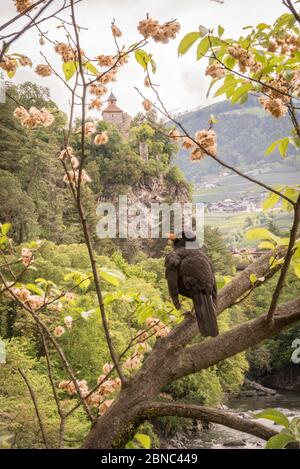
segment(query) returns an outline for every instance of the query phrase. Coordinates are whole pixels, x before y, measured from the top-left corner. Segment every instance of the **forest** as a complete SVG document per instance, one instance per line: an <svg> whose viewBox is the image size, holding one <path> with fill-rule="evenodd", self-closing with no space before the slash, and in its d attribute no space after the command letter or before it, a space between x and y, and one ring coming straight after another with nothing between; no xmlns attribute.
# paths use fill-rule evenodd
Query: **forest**
<svg viewBox="0 0 300 469"><path fill-rule="evenodd" d="M300 296L300 185L283 181L279 184L263 182L248 170L263 167L267 159L293 167L294 174L299 174L300 30L299 1L283 0L281 15L252 26L244 25L243 31L231 38L221 24L223 3L207 0L220 13L217 23L183 30L180 18L135 17L134 40L123 45L126 25L110 19L118 15L112 4L107 22L111 42L97 47L98 53L87 50L89 30L82 8L86 0L12 0L0 28L0 84L4 89L0 110L0 449L170 449L207 447L202 435L216 428L228 428L247 439L242 446L276 449L299 448L300 442ZM98 207L117 206L119 195L126 195L131 206L176 205L193 204L194 182L202 183L204 174L220 174L226 170L265 192L259 215L240 226L240 247L249 247L233 251L220 227L204 224L202 254L211 264L217 292L213 315L217 316L218 334L201 334L197 326L197 301L182 292L178 308L168 273L168 261L176 251L177 232L172 218L170 239L160 226L159 237L141 237L137 223L135 236L120 236L120 220L115 236L98 236L104 216ZM170 111L157 80L165 48L174 47L174 64L194 55L191 64L202 61L209 92L217 101L212 105L181 114ZM115 91L124 67L143 79L134 89L139 108L131 118L116 105ZM290 415L275 400L263 401L244 415L232 409L240 399L274 392L297 400ZM62 87L66 106L49 84L56 81ZM24 55L21 43L26 36L36 39ZM288 214L285 226L278 226L273 214ZM33 47L40 48L40 64L31 59Z"/></svg>

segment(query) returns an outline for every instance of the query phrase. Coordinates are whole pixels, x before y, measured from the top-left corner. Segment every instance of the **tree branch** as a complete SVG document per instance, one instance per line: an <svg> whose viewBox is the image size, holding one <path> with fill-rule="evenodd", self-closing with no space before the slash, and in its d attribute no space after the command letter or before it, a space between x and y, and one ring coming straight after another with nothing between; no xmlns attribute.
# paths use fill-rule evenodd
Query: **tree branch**
<svg viewBox="0 0 300 469"><path fill-rule="evenodd" d="M230 170L241 177L261 187L262 187L268 191L276 194L280 197L286 200L294 206L295 204L291 199L275 189L260 181L249 176L232 166L226 163L218 157L214 155L205 148L194 139L189 133L181 123L170 115L162 101L157 90L155 88L150 81L151 90L153 90L162 108L159 107L153 103L153 107L161 113L161 114L172 122L183 132L184 136L188 138L208 156L212 158L222 166ZM144 96L136 86L135 88L143 99L147 99Z"/></svg>
<svg viewBox="0 0 300 469"><path fill-rule="evenodd" d="M225 359L235 355L257 344L278 334L281 330L300 319L300 297L299 297L281 306L275 311L273 321L269 322L266 314L245 323L241 325L237 326L213 339L207 340L199 344L186 347L176 359L174 365L174 375L176 379L184 376L207 368Z"/></svg>
<svg viewBox="0 0 300 469"><path fill-rule="evenodd" d="M85 80L81 52L80 41L76 23L74 4L74 0L71 0L71 16L74 29L76 46L79 63L79 72L82 81L83 89L81 100L82 111L81 120L81 155L79 169L78 181L76 189L77 191L75 199L76 204L83 230L84 237L88 250L91 265L93 274L96 292L106 339L112 360L123 386L125 383L125 379L121 369L115 349L111 338L103 300L99 277L90 234L85 213L84 210L81 199L81 176L85 160L85 106L87 87Z"/></svg>
<svg viewBox="0 0 300 469"><path fill-rule="evenodd" d="M63 3L62 7L61 7L53 13L40 19L38 20L40 21L35 21L33 17L33 22L28 24L26 28L26 31L30 29L35 26L39 25L39 24L48 20L48 19L55 18L59 20L59 21L63 21L61 19L56 17L56 15L65 10L69 8L70 8L70 4L66 5L66 0L64 0ZM17 33L12 33L5 35L1 35L0 40L3 40L13 36ZM79 3L83 0L76 0L75 3ZM17 19L16 17L13 19L13 23ZM12 24L11 21L10 19L10 24ZM9 25L4 25L5 27ZM42 0L40 1L44 1L46 0ZM5 28L1 27L1 29Z"/></svg>
<svg viewBox="0 0 300 469"><path fill-rule="evenodd" d="M234 277L231 281L222 288L218 294L217 315L221 314L226 309L231 307L236 301L240 297L253 287L249 277L253 274L258 278L265 276L271 278L279 269L278 265L270 270L270 260L271 256L282 258L286 252L286 247L282 247L277 250L267 253L251 264L239 274ZM185 345L196 335L198 334L198 328L194 317L190 315L180 324L174 328L166 338L166 340L171 342L173 347L176 344ZM255 287L258 288L259 284Z"/></svg>
<svg viewBox="0 0 300 469"><path fill-rule="evenodd" d="M37 1L26 9L11 19L2 25L0 27L0 31L1 31L22 17L26 15L32 10L45 1L43 0L39 0Z"/></svg>
<svg viewBox="0 0 300 469"><path fill-rule="evenodd" d="M60 399L59 399L52 372L52 368L51 364L49 351L47 341L44 332L42 328L38 323L38 327L41 335L47 363L48 375L49 381L51 386L54 399L57 407L57 411L59 415L60 419L59 434L58 447L61 448L63 447L64 434L65 422L65 417L61 405Z"/></svg>
<svg viewBox="0 0 300 469"><path fill-rule="evenodd" d="M279 299L284 283L294 252L294 248L297 236L298 229L300 221L300 194L299 196L296 205L294 209L294 218L292 227L290 232L290 236L289 243L286 256L283 264L277 284L274 291L269 309L267 319L271 320L278 303Z"/></svg>
<svg viewBox="0 0 300 469"><path fill-rule="evenodd" d="M150 402L144 405L144 409L142 411L142 415L147 419L159 416L174 416L194 419L222 425L245 433L250 434L262 439L267 440L278 433L274 430L263 425L257 422L242 418L222 410L211 408L204 406L193 405L181 403Z"/></svg>
<svg viewBox="0 0 300 469"><path fill-rule="evenodd" d="M175 328L167 337L158 339L151 353L127 387L122 390L120 395L113 405L108 410L96 423L91 430L84 444L84 448L105 448L122 447L134 433L141 422L140 413L142 407L147 408L149 400L156 398L163 388L175 380L214 365L261 342L277 334L286 327L300 320L300 297L295 300L289 302L277 309L272 322L267 322L267 315L263 316L236 327L225 333L215 338L206 339L202 343L187 347L183 346L198 332L192 332L196 327L194 318L190 318ZM225 307L231 303L240 295L241 291L234 292L234 288L230 293L230 298L226 299L226 286L221 292L220 304L218 308ZM244 287L247 279L243 279Z"/></svg>
<svg viewBox="0 0 300 469"><path fill-rule="evenodd" d="M282 2L291 12L294 16L295 18L298 22L300 25L300 16L298 12L296 10L291 0L283 0L283 2Z"/></svg>
<svg viewBox="0 0 300 469"><path fill-rule="evenodd" d="M14 36L11 40L7 42L3 42L2 49L0 53L0 63L2 59L7 50L9 49L10 45L23 35L23 33L29 29L36 20L43 12L53 1L54 0L48 0L48 1L37 13L32 20L28 23L17 33Z"/></svg>
<svg viewBox="0 0 300 469"><path fill-rule="evenodd" d="M43 421L39 410L35 393L28 379L23 371L19 368L17 369L25 382L30 394L32 401L34 405L35 412L37 417L43 440L45 447L48 448L48 446L46 434Z"/></svg>
<svg viewBox="0 0 300 469"><path fill-rule="evenodd" d="M62 349L44 322L40 318L38 314L26 304L19 300L13 291L9 286L6 281L3 275L0 270L0 278L12 297L13 297L18 304L31 315L37 324L39 326L45 331L46 335L56 350L62 362L64 367L69 375L74 385L79 398L90 420L93 421L94 419L89 407L85 401L80 390L75 374Z"/></svg>

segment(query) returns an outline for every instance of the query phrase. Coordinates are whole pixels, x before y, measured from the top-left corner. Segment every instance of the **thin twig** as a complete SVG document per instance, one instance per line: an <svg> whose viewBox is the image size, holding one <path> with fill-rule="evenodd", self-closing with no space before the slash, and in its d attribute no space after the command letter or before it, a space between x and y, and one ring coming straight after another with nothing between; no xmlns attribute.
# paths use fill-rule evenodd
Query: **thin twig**
<svg viewBox="0 0 300 469"><path fill-rule="evenodd" d="M43 440L45 447L48 448L46 433L42 417L39 410L37 401L35 393L28 379L25 374L20 367L18 370L20 374L25 382L29 391L32 401L34 405L35 412L37 417Z"/></svg>
<svg viewBox="0 0 300 469"><path fill-rule="evenodd" d="M300 221L300 194L299 196L296 205L294 209L294 215L293 224L290 232L290 236L289 243L286 256L283 264L281 270L279 278L277 284L273 293L272 298L267 317L267 319L269 322L272 318L277 307L281 291L283 287L284 283L291 261L294 251L295 242L296 242L297 233Z"/></svg>
<svg viewBox="0 0 300 469"><path fill-rule="evenodd" d="M14 42L24 34L33 24L36 20L45 10L54 1L52 0L48 0L48 1L37 13L32 20L28 23L17 33L14 36L11 40L7 42L3 42L2 49L0 53L0 63L4 55L12 44Z"/></svg>
<svg viewBox="0 0 300 469"><path fill-rule="evenodd" d="M162 108L158 107L155 103L152 103L154 108L181 129L185 137L189 138L191 141L205 153L221 165L225 167L238 175L243 178L253 183L262 187L267 190L276 194L280 197L286 200L294 206L295 202L291 199L280 192L264 183L253 178L240 171L234 167L226 163L218 157L212 154L191 136L180 122L172 117L167 110L164 105L159 95L157 90L152 85L151 87L155 94ZM143 99L146 99L144 95L140 91L136 86L135 89L140 95ZM168 133L164 135L169 136ZM162 132L161 130L158 131Z"/></svg>
<svg viewBox="0 0 300 469"><path fill-rule="evenodd" d="M53 345L57 352L67 372L70 376L80 400L90 420L94 422L94 418L91 412L89 407L85 401L80 390L75 374L62 349L46 325L41 319L37 313L26 304L19 300L19 299L7 283L3 275L0 270L0 278L4 284L8 289L10 294L21 307L25 310L32 316L36 323L42 327L50 341Z"/></svg>
<svg viewBox="0 0 300 469"><path fill-rule="evenodd" d="M108 346L112 360L123 385L125 384L125 379L118 361L116 352L113 345L110 333L101 291L100 281L97 269L96 261L92 245L91 238L83 205L81 199L81 176L85 159L85 103L87 87L85 80L81 52L80 41L76 23L74 4L74 0L71 0L71 14L75 37L76 39L76 45L79 64L79 71L81 78L83 87L82 98L81 133L81 157L79 169L79 173L77 187L76 186L77 192L76 203L82 226L85 240L87 246L90 259L98 302L100 309L103 326Z"/></svg>
<svg viewBox="0 0 300 469"><path fill-rule="evenodd" d="M22 17L26 15L40 4L44 2L44 0L39 0L33 4L23 11L2 25L0 26L0 30L1 32L4 28L5 29L13 23Z"/></svg>
<svg viewBox="0 0 300 469"><path fill-rule="evenodd" d="M295 18L298 22L300 25L300 15L296 10L291 0L283 0L283 2L282 2L291 12L294 16Z"/></svg>

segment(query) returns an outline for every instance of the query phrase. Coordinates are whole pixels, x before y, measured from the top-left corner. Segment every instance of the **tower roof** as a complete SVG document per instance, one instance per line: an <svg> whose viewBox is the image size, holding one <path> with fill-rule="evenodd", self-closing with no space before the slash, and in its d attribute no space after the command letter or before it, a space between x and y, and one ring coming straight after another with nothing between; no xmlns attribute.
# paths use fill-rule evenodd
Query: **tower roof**
<svg viewBox="0 0 300 469"><path fill-rule="evenodd" d="M102 115L107 112L110 113L123 113L123 112L120 108L116 106L116 102L117 100L113 93L111 92L110 96L108 98L108 106L102 111Z"/></svg>
<svg viewBox="0 0 300 469"><path fill-rule="evenodd" d="M112 91L111 91L110 95L108 99L108 101L117 101L117 100Z"/></svg>

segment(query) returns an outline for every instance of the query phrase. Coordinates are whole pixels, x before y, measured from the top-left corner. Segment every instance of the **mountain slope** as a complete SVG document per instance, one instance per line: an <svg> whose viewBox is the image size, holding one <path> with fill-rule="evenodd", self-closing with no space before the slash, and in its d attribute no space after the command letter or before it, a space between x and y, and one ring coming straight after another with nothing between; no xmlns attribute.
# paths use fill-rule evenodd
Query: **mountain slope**
<svg viewBox="0 0 300 469"><path fill-rule="evenodd" d="M242 106L238 105L232 105L227 101L220 102L179 116L178 119L192 135L198 130L208 128L208 119L212 113L219 120L215 127L218 144L218 156L225 162L233 165L245 171L259 167L263 164L274 164L283 161L277 151L268 157L264 157L265 150L273 141L288 135L291 129L291 124L288 118L274 119L262 109L255 97L250 97L247 103ZM188 152L181 150L173 161L181 168L189 181L200 182L203 176L220 173L223 169L209 157L202 161L200 166L191 162L188 157ZM287 158L283 160L285 164L298 167L295 158L296 150L290 145Z"/></svg>

